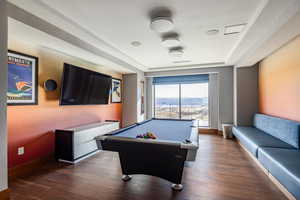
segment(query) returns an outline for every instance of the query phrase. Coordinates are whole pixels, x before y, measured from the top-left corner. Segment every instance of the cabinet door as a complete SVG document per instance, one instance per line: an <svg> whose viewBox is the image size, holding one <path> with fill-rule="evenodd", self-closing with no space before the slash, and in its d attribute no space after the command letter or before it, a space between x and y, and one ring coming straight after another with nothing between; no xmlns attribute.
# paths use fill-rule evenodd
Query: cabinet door
<svg viewBox="0 0 300 200"><path fill-rule="evenodd" d="M91 141L86 143L84 143L74 146L74 159L77 159L90 153L94 151L98 150L98 148L95 140Z"/></svg>
<svg viewBox="0 0 300 200"><path fill-rule="evenodd" d="M119 129L119 123L106 123L97 127L92 128L80 131L74 133L74 145L78 145L84 143L86 143L94 140L95 137L99 136L104 135L112 131Z"/></svg>

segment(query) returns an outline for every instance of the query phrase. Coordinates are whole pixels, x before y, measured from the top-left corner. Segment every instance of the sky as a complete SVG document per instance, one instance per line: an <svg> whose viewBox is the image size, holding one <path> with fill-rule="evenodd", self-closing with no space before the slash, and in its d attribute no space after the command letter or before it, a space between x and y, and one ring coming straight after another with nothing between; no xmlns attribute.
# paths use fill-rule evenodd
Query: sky
<svg viewBox="0 0 300 200"><path fill-rule="evenodd" d="M195 98L199 98L208 97L208 83L202 83L200 84L182 84L181 87L181 94L182 98L190 98L194 97ZM155 88L155 97L158 98L178 98L179 96L179 85L156 85Z"/></svg>

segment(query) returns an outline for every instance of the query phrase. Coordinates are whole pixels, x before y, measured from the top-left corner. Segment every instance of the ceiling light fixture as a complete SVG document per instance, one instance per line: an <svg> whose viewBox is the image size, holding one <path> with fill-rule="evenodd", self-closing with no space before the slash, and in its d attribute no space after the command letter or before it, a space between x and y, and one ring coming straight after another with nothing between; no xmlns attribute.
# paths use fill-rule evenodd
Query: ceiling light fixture
<svg viewBox="0 0 300 200"><path fill-rule="evenodd" d="M150 25L150 28L154 31L161 33L163 33L171 31L174 27L174 25L172 19L167 17L155 17L157 18L153 18Z"/></svg>
<svg viewBox="0 0 300 200"><path fill-rule="evenodd" d="M133 41L132 43L131 41L131 45L135 47L141 46L141 42L137 41Z"/></svg>
<svg viewBox="0 0 300 200"><path fill-rule="evenodd" d="M217 29L213 29L206 31L206 34L209 35L215 35L219 33L219 30Z"/></svg>
<svg viewBox="0 0 300 200"><path fill-rule="evenodd" d="M247 24L245 23L243 24L239 24L227 26L225 26L224 35L235 34L242 32L245 27Z"/></svg>
<svg viewBox="0 0 300 200"><path fill-rule="evenodd" d="M170 49L169 51L169 55L173 57L181 57L182 56L184 52L183 53L183 49Z"/></svg>
<svg viewBox="0 0 300 200"><path fill-rule="evenodd" d="M167 48L179 46L180 44L180 40L178 38L172 37L168 37L170 38L163 38L161 43L162 45L163 46Z"/></svg>

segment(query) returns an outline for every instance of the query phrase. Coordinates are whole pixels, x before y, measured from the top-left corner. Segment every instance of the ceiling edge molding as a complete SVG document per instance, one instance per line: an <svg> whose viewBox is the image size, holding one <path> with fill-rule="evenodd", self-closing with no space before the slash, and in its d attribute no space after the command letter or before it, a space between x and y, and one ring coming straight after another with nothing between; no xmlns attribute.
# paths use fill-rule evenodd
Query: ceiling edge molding
<svg viewBox="0 0 300 200"><path fill-rule="evenodd" d="M52 36L62 40L68 43L78 47L87 51L110 61L114 63L135 72L142 74L144 72L134 66L122 60L103 51L96 47L65 31L30 13L22 9L11 3L7 2L7 6L8 16L29 26L48 34Z"/></svg>
<svg viewBox="0 0 300 200"><path fill-rule="evenodd" d="M272 37L265 42L260 45L257 49L250 54L249 54L247 58L243 59L241 62L237 63L237 67L244 67L251 66L267 57L275 52L297 37L299 37L300 35L300 10L288 23L281 27L279 31L275 33Z"/></svg>
<svg viewBox="0 0 300 200"><path fill-rule="evenodd" d="M269 2L269 0L263 0L259 5L253 15L250 19L246 26L245 30L242 33L242 34L237 41L234 46L229 53L227 57L226 62L228 63L230 59L233 55L239 46L245 38L248 32L254 25L257 20L262 13L266 6Z"/></svg>
<svg viewBox="0 0 300 200"><path fill-rule="evenodd" d="M94 54L62 40L32 27L12 18L8 17L8 35L9 33L8 43L12 49L19 46L17 45L21 45L20 49L25 48L24 50L26 51L26 45L29 49L34 48L38 50L42 50L46 49L52 51L61 53L63 55L76 58L82 61L85 63L89 63L93 66L103 68L120 73L128 73L128 72L132 73L133 71L126 68L118 65L108 60Z"/></svg>
<svg viewBox="0 0 300 200"><path fill-rule="evenodd" d="M181 69L188 68L197 68L205 66L208 67L221 67L225 65L227 63L223 62L212 62L210 63L203 63L191 65L184 65L176 66L164 67L148 68L149 71L152 71L167 70Z"/></svg>
<svg viewBox="0 0 300 200"><path fill-rule="evenodd" d="M111 44L105 41L90 31L86 28L77 23L71 19L67 17L60 12L51 7L45 3L41 1L35 1L35 2L41 9L45 9L46 10L50 13L55 16L62 21L71 25L78 30L79 30L83 33L87 34L92 41L92 44L97 43L97 46L100 46L104 48L102 50L116 57L121 58L122 58L123 61L128 63L134 66L138 66L140 68L146 69L146 67L133 58L128 55L124 52L115 47ZM63 29L63 26L59 28ZM78 37L82 39L84 38L80 37ZM91 42L87 41L85 41L89 43Z"/></svg>
<svg viewBox="0 0 300 200"><path fill-rule="evenodd" d="M218 73L228 71L226 72L232 73L233 71L234 66L230 65L226 65L228 66L219 67L215 67L199 68L179 69L173 70L157 71L145 72L145 77L152 77L167 76L186 75L201 74L205 74Z"/></svg>
<svg viewBox="0 0 300 200"><path fill-rule="evenodd" d="M300 9L300 1L296 0L290 1L287 5L286 1L273 0L275 1L269 1L255 22L246 34L244 38L240 43L235 50L228 59L227 62L228 63L236 65L238 63L242 63L245 58L252 54L255 50L269 39L273 35L280 30L281 27L288 22L291 18L295 16ZM258 34L261 36L254 40L252 35L257 35ZM274 17L274 8L278 12ZM258 62L260 60L253 60L252 63ZM266 22L270 22L267 26Z"/></svg>

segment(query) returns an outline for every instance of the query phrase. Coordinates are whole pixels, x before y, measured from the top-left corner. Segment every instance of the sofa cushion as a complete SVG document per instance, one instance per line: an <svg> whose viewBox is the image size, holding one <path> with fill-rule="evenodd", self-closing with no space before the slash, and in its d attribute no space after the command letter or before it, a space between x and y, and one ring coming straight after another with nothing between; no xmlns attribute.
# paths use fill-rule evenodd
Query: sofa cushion
<svg viewBox="0 0 300 200"><path fill-rule="evenodd" d="M300 151L298 150L285 149L275 148L268 148L264 147L259 149L258 154L258 159L263 166L283 185L287 188L289 192L293 194L297 199L300 199Z"/></svg>
<svg viewBox="0 0 300 200"><path fill-rule="evenodd" d="M255 127L273 136L291 145L298 149L299 149L300 123L298 122L293 121L271 116L260 114L256 114L254 117L254 121L253 123L254 127Z"/></svg>
<svg viewBox="0 0 300 200"><path fill-rule="evenodd" d="M233 133L247 150L251 152L256 158L257 156L257 151L259 147L271 147L282 148L295 149L294 147L289 144L286 143L258 129L251 127L233 127Z"/></svg>

